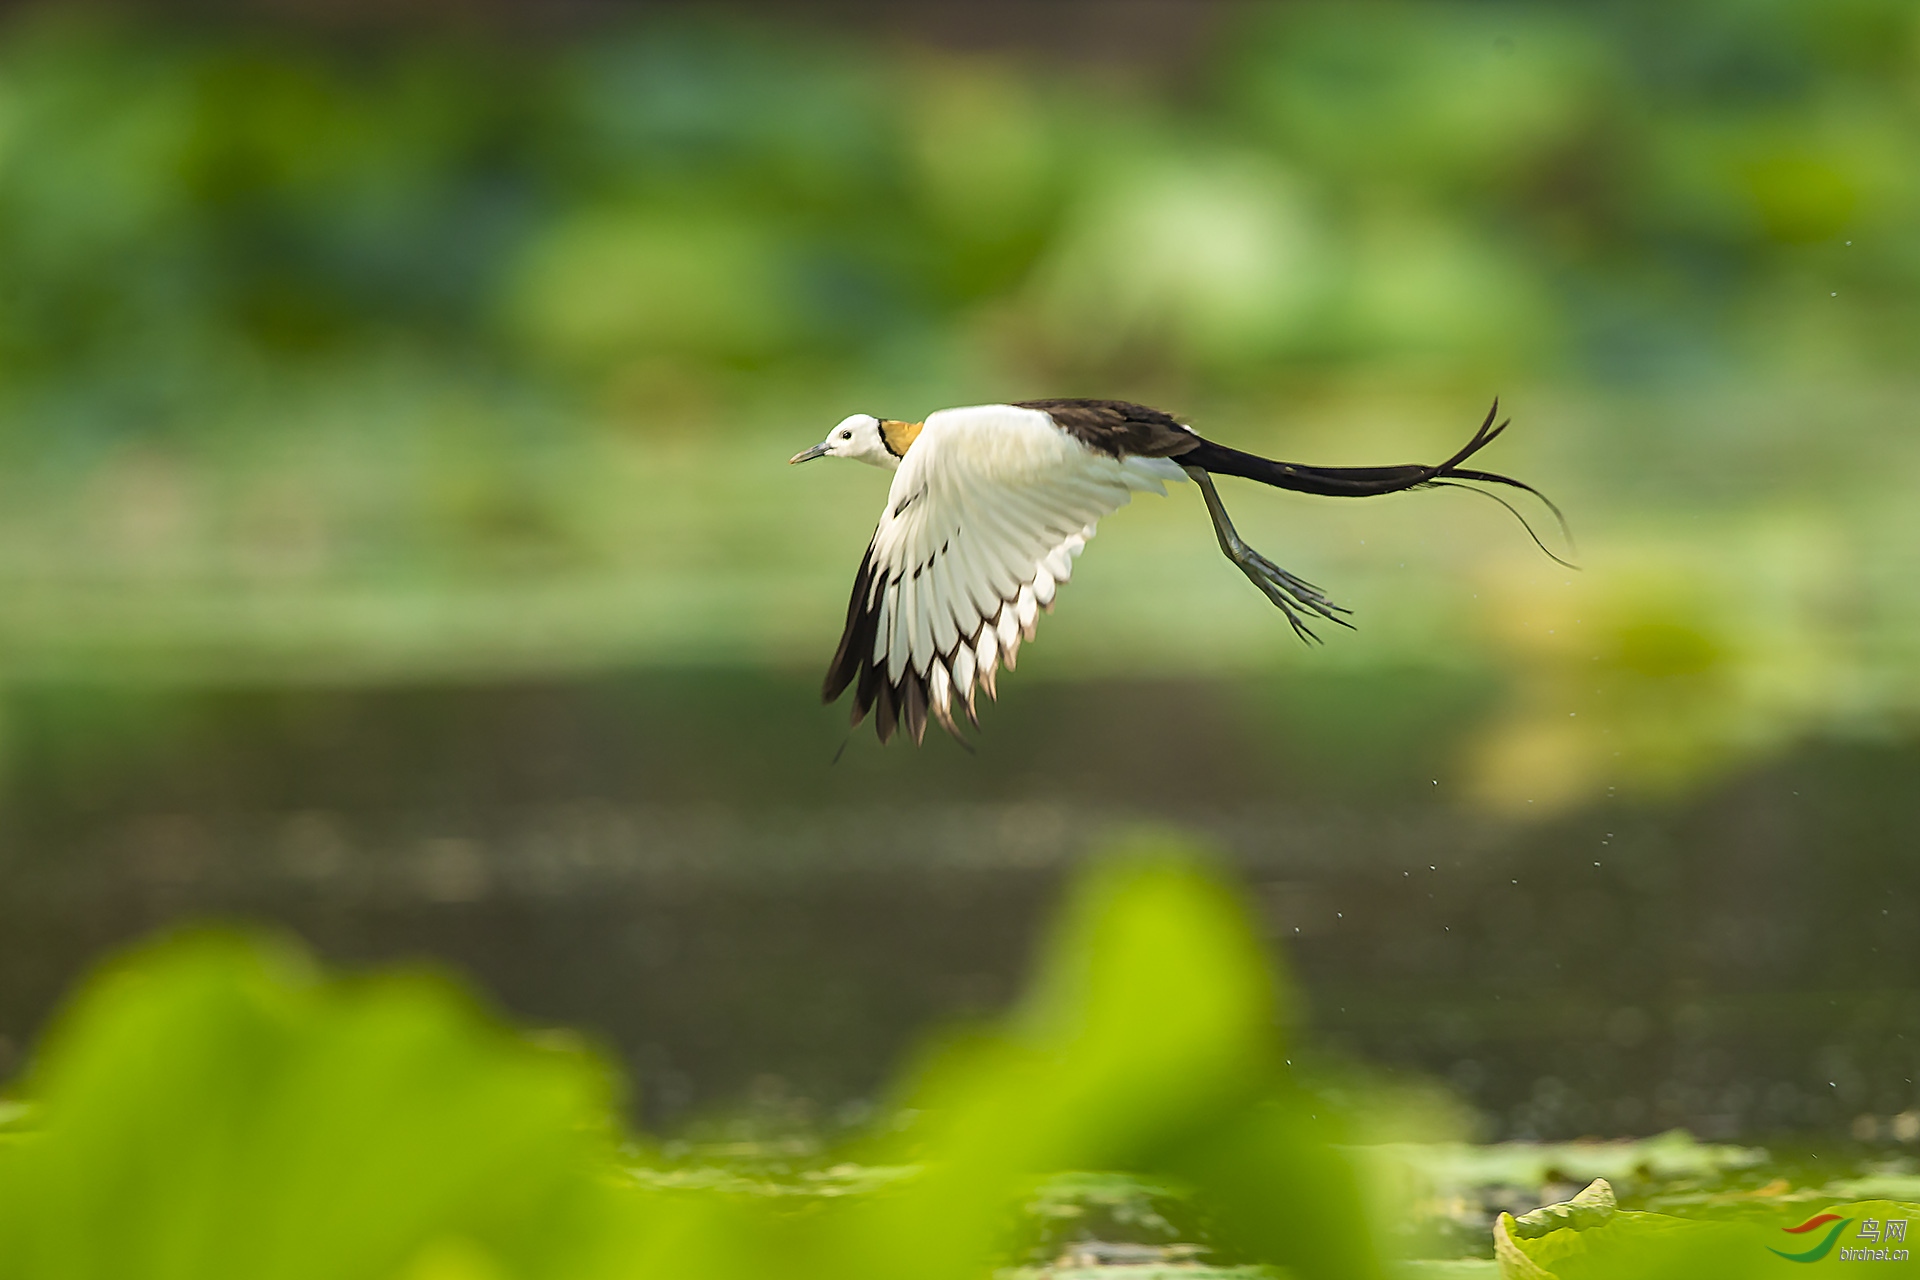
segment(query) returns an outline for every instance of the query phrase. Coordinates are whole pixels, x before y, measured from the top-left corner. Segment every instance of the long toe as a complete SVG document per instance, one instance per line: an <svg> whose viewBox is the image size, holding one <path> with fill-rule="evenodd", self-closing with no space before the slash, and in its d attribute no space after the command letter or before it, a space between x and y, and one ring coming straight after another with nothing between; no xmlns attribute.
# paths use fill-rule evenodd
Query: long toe
<svg viewBox="0 0 1920 1280"><path fill-rule="evenodd" d="M1318 588L1291 575L1281 571L1281 579L1288 586L1295 597L1317 609L1329 609L1342 613L1352 612L1336 604Z"/></svg>
<svg viewBox="0 0 1920 1280"><path fill-rule="evenodd" d="M1322 643L1321 639L1307 624L1296 608L1286 588L1254 565L1244 563L1241 567L1245 574L1275 606L1281 610L1296 634L1303 642Z"/></svg>
<svg viewBox="0 0 1920 1280"><path fill-rule="evenodd" d="M1335 607L1322 590L1315 585L1285 570L1256 552L1255 556L1261 568L1269 574L1302 603L1318 603Z"/></svg>
<svg viewBox="0 0 1920 1280"><path fill-rule="evenodd" d="M1280 603L1274 592L1285 592L1294 602L1328 620L1351 629L1351 625L1340 615L1352 612L1335 604L1309 584L1282 569L1256 552L1249 551L1249 564L1242 567L1270 597Z"/></svg>
<svg viewBox="0 0 1920 1280"><path fill-rule="evenodd" d="M1292 607L1282 595L1270 592L1269 596L1282 611L1295 633L1304 643L1315 644L1325 643L1306 622L1296 609Z"/></svg>

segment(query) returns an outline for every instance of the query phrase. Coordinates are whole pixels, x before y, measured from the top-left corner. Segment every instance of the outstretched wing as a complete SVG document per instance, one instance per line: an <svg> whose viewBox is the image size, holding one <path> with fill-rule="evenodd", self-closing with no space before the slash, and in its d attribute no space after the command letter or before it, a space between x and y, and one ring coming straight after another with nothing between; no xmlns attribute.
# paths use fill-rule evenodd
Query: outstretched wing
<svg viewBox="0 0 1920 1280"><path fill-rule="evenodd" d="M900 725L918 742L930 715L956 736L955 705L976 725L975 701L981 687L992 697L998 665L1013 668L1019 644L1033 637L1039 610L1048 609L1099 519L1127 503L1136 489L1164 493L1161 480L1185 478L1177 464L1165 458L1117 457L1089 449L1040 410L1004 405L944 411L931 415L897 472L878 527L856 576L843 636L827 674L823 694L829 703L853 685L852 723L858 725L871 709L882 742Z"/></svg>

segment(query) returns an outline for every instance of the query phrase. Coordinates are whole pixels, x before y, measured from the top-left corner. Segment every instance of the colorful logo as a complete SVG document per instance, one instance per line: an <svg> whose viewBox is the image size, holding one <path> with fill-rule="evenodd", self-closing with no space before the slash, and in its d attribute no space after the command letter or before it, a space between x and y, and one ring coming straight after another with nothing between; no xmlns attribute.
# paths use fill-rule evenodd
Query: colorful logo
<svg viewBox="0 0 1920 1280"><path fill-rule="evenodd" d="M1769 1247L1771 1252L1788 1261L1800 1263L1815 1263L1826 1257L1832 1250L1841 1234L1853 1220L1830 1212L1815 1215L1799 1225L1782 1229L1788 1234L1802 1235L1816 1230L1829 1223L1833 1224L1818 1244L1802 1252L1789 1252Z"/></svg>

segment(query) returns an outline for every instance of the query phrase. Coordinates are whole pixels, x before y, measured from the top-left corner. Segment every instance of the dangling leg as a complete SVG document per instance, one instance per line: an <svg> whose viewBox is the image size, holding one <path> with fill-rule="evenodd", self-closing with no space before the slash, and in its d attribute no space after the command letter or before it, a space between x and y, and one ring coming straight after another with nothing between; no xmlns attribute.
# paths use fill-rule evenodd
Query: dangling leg
<svg viewBox="0 0 1920 1280"><path fill-rule="evenodd" d="M1351 612L1332 603L1313 585L1281 569L1241 540L1207 471L1189 466L1184 468L1200 489L1211 517L1221 550L1286 616L1293 629L1304 640L1317 642L1319 638L1307 625L1296 608L1296 604L1334 623L1351 627L1340 615Z"/></svg>

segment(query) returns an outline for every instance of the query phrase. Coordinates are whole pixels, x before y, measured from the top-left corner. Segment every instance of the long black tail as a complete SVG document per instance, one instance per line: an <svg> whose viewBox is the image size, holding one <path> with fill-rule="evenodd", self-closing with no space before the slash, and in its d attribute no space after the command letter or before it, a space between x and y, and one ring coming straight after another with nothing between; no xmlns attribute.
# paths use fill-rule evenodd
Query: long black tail
<svg viewBox="0 0 1920 1280"><path fill-rule="evenodd" d="M1317 467L1271 460L1203 440L1198 447L1178 456L1178 463L1218 474L1246 478L1286 490L1333 497L1376 496L1424 487L1471 487L1463 481L1475 481L1518 489L1538 499L1552 514L1570 545L1571 536L1565 517L1552 501L1532 486L1506 475L1461 466L1505 431L1511 420L1496 422L1498 399L1472 438L1450 458L1438 465L1409 464L1381 467ZM1488 490L1472 489L1498 501L1516 516L1542 551L1563 565L1567 563L1545 546L1523 516L1511 504Z"/></svg>

